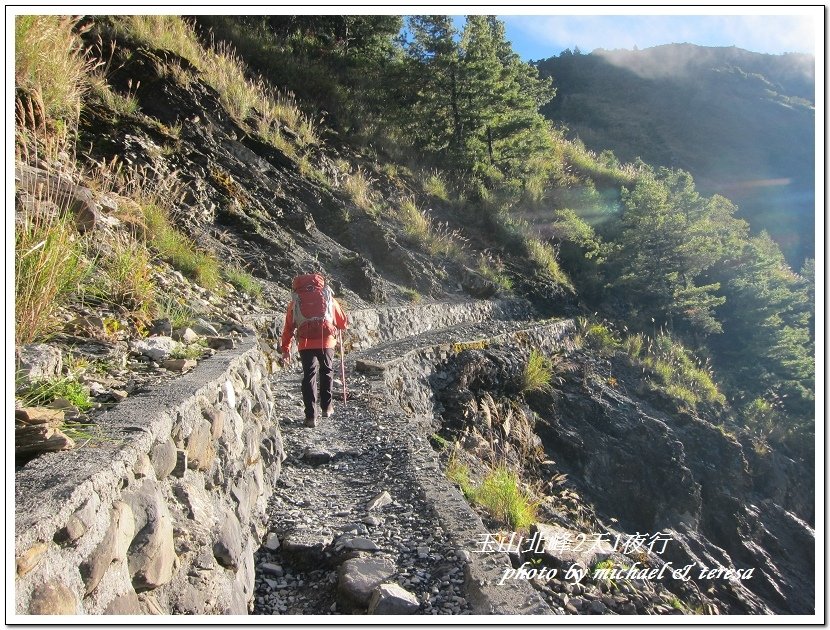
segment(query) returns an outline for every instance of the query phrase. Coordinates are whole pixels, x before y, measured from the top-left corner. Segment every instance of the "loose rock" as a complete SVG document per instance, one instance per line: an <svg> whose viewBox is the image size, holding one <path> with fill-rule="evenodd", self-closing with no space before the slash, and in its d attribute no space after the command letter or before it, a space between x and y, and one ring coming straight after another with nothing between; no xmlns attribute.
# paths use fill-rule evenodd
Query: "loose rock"
<svg viewBox="0 0 830 630"><path fill-rule="evenodd" d="M368 614L385 615L392 615L411 614L419 608L420 604L416 596L412 593L403 588L397 584L391 583L389 584L381 584L375 589L370 600L368 610Z"/></svg>

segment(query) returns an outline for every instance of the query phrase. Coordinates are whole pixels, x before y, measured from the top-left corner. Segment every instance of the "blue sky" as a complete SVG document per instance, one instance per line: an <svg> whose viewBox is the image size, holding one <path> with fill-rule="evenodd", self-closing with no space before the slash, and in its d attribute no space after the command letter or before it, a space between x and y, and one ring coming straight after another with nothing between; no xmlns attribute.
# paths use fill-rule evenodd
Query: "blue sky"
<svg viewBox="0 0 830 630"><path fill-rule="evenodd" d="M784 10L790 14L764 15L757 13L763 7L753 9L753 14L737 15L677 15L678 8L670 15L631 15L631 8L628 15L538 15L516 15L500 14L499 18L505 22L507 35L515 50L524 60L545 58L557 55L564 49L577 47L585 54L597 48L643 48L672 43L689 43L707 46L734 46L755 52L774 54L793 52L817 54L816 45L823 42L823 16L821 8ZM698 7L696 11L720 9L716 7L704 8ZM611 7L606 7L606 12L618 11ZM747 7L732 7L740 11Z"/></svg>

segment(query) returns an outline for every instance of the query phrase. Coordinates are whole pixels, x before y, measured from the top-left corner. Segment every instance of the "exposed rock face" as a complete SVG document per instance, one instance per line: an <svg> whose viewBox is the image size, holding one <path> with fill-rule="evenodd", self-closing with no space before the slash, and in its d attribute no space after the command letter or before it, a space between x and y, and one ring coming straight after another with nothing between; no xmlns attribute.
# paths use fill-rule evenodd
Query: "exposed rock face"
<svg viewBox="0 0 830 630"><path fill-rule="evenodd" d="M789 462L777 468L765 459L761 483L754 478L743 446L705 420L686 413L669 413L603 383L578 376L567 375L556 395L534 394L527 397L539 417L535 430L543 441L546 457L554 461L604 518L615 518L626 532L668 532L672 539L662 557L680 567L693 562L700 568L756 569L750 580L700 579L699 586L713 596L723 611L748 614L811 614L814 606L813 563L815 548L814 533L809 524L774 501L783 500L791 510L806 507L793 486L800 477L799 467ZM432 381L438 385L436 397L447 426L460 429L469 425L470 410L487 390L515 397L515 380L520 371L513 352L491 350L465 350L441 367L444 378ZM613 371L621 380L625 370L619 365ZM625 383L628 392L637 390L634 383ZM772 497L764 496L768 487L773 487Z"/></svg>
<svg viewBox="0 0 830 630"><path fill-rule="evenodd" d="M217 92L200 80L196 67L168 50L132 50L118 73L110 78L115 90L128 91L131 85L141 85L134 93L143 114L160 122L159 126L137 125L127 134L104 108L90 107L82 122L83 143L90 143L92 158L110 160L114 155L131 164L149 166L161 177L175 172L187 193L178 203L185 232L199 234L203 244L220 254L238 253L255 276L285 284L292 276L323 263L333 286L351 302L383 303L388 297L390 280L436 298L444 294L435 265L428 254L416 252L402 244L387 220L356 211L350 199L336 188L337 168L330 168L333 186L301 175L295 162L279 150L250 135L224 110ZM193 74L193 80L184 85L157 69L168 64ZM324 167L340 156L330 149L331 154L314 156ZM175 144L175 151L166 155L159 148ZM168 131L173 128L180 129L174 139Z"/></svg>
<svg viewBox="0 0 830 630"><path fill-rule="evenodd" d="M461 285L467 293L474 297L481 299L488 299L497 293L498 288L494 283L475 271L467 267L463 267L461 277Z"/></svg>
<svg viewBox="0 0 830 630"><path fill-rule="evenodd" d="M112 200L98 198L90 189L78 185L66 178L51 174L32 166L17 164L15 172L15 179L18 186L17 194L25 197L21 201L21 206L42 209L60 199L73 214L77 229L82 233L94 229L101 216L102 204L109 204ZM36 197L44 200L36 202Z"/></svg>

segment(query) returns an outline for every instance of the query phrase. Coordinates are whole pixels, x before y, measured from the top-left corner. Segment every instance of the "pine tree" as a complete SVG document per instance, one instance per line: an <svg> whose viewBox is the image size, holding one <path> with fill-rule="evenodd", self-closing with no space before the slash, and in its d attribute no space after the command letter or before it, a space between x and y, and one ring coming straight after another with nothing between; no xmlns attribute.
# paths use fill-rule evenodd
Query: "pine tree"
<svg viewBox="0 0 830 630"><path fill-rule="evenodd" d="M406 127L417 146L431 153L441 165L453 172L458 180L493 188L512 182L521 182L539 168L540 159L551 146L547 123L538 112L539 107L554 96L550 80L540 80L535 68L521 61L506 39L503 23L492 16L468 16L460 38L448 16L414 16L408 21L412 40L407 46L410 94L398 100L408 121Z"/></svg>
<svg viewBox="0 0 830 630"><path fill-rule="evenodd" d="M493 130L505 106L505 90L504 69L498 57L492 30L485 16L468 16L461 40L460 83L461 129L460 136L463 153L463 158L474 178L486 180L494 176Z"/></svg>
<svg viewBox="0 0 830 630"><path fill-rule="evenodd" d="M611 263L621 265L620 280L644 317L666 322L671 329L680 322L690 333L706 335L721 332L721 327L714 310L725 302L725 296L719 295L720 283L710 277L710 271L728 255L729 248L742 234L746 224L733 218L735 208L725 198L715 196L710 201L699 196L689 173L661 168L656 173L644 172L632 190L624 189L622 196L625 209L621 218L621 232L616 242L617 252Z"/></svg>
<svg viewBox="0 0 830 630"><path fill-rule="evenodd" d="M458 75L459 57L458 46L455 41L456 32L450 16L412 16L407 23L413 38L407 49L409 61L408 83L410 111L404 111L404 125L418 147L437 155L454 156L460 154L461 140L461 116L459 108L459 84Z"/></svg>
<svg viewBox="0 0 830 630"><path fill-rule="evenodd" d="M530 64L522 62L506 38L504 23L493 17L489 17L488 21L499 60L502 66L502 80L501 105L497 120L492 131L492 142L496 147L493 152L497 155L496 165L508 179L518 177L523 182L539 164L530 157L550 154L552 145L548 130L549 124L539 112L540 108L549 102L555 95L551 78L540 79L537 68Z"/></svg>
<svg viewBox="0 0 830 630"><path fill-rule="evenodd" d="M744 363L764 388L776 388L785 382L790 393L811 401L814 385L813 338L811 332L814 304L807 282L789 269L780 248L765 231L747 242L726 288L726 294L735 307L725 310L722 314L729 337L723 344L722 353L732 357L748 356L750 360Z"/></svg>

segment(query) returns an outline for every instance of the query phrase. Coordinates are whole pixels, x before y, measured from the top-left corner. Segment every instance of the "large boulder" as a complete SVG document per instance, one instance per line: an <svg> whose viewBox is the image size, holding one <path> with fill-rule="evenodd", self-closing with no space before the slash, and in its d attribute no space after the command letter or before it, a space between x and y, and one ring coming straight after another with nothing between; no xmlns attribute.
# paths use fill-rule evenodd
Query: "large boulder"
<svg viewBox="0 0 830 630"><path fill-rule="evenodd" d="M132 349L134 353L146 356L157 362L161 362L168 359L177 346L177 342L170 337L164 336L158 336L134 341L132 345Z"/></svg>

